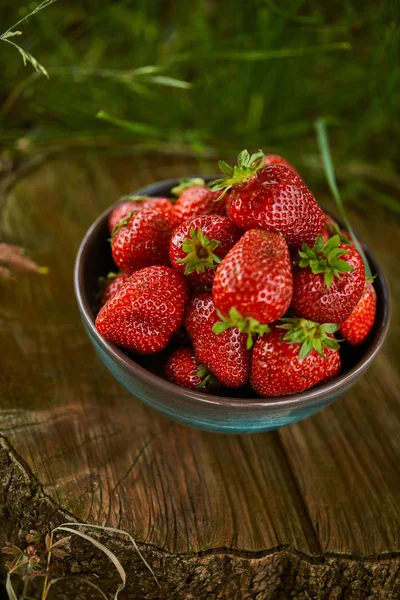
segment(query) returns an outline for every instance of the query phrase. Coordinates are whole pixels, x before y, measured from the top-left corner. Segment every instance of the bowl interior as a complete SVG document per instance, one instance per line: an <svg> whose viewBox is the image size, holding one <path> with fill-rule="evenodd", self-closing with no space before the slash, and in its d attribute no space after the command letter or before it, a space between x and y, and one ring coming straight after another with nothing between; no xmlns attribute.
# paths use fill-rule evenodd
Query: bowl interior
<svg viewBox="0 0 400 600"><path fill-rule="evenodd" d="M113 207L109 207L94 223L84 238L77 261L76 270L76 290L84 316L88 320L93 324L98 306L98 278L115 269L110 250L109 236L107 228L107 218ZM387 283L381 268L365 244L363 244L366 253L373 273L377 275L374 284L377 295L377 315L373 329L367 339L362 345L355 348L343 342L341 351L342 365L340 376L334 380L336 385L327 384L312 389L320 391L334 387L339 389L340 383L356 375L360 365L371 360L382 343L387 331L390 315L390 309ZM157 355L143 357L119 350L133 367L138 364L156 374L160 372L166 356L172 349L168 348ZM177 180L167 180L142 189L135 193L140 194L169 196L171 188L177 184ZM265 401L256 396L249 385L237 391L233 390L228 397L252 400ZM310 396L310 390L286 398L292 403L296 397L300 400ZM106 341L106 345L117 349L114 345ZM285 398L279 398L280 402L285 402ZM208 402L213 398L207 395ZM340 220L333 216L340 224ZM163 381L164 387L167 382Z"/></svg>

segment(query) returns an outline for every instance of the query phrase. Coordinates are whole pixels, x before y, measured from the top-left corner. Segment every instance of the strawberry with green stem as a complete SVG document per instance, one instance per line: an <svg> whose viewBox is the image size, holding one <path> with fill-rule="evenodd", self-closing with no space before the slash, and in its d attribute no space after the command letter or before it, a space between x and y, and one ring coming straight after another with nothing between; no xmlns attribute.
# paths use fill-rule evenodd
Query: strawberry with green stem
<svg viewBox="0 0 400 600"><path fill-rule="evenodd" d="M145 267L158 264L163 265L169 265L169 244L174 227L170 217L170 212L152 208L143 208L142 210L129 216L119 224L111 239L112 256L115 263L120 270L129 274Z"/></svg>
<svg viewBox="0 0 400 600"><path fill-rule="evenodd" d="M348 244L353 244L351 236L347 231L340 229L338 224L331 216L326 214L325 217L325 226L323 231L321 235L325 244L331 237L338 235L341 242Z"/></svg>
<svg viewBox="0 0 400 600"><path fill-rule="evenodd" d="M282 324L272 324L270 333L264 335L256 341L253 352L250 383L255 391L262 397L276 397L298 393L316 385L330 380L338 374L341 366L338 341L333 336L338 326L332 323L320 324L303 319L287 318L281 320Z"/></svg>
<svg viewBox="0 0 400 600"><path fill-rule="evenodd" d="M365 280L364 264L361 256L354 246L340 242L339 235L331 237L325 245L321 235L312 249L304 243L299 253L298 263L293 270L293 288L292 309L296 316L322 323L330 322L339 324L346 320L359 301L364 288Z"/></svg>
<svg viewBox="0 0 400 600"><path fill-rule="evenodd" d="M114 295L127 279L129 275L125 273L119 273L109 272L106 277L99 277L98 283L100 300L100 307L102 306Z"/></svg>
<svg viewBox="0 0 400 600"><path fill-rule="evenodd" d="M285 238L290 248L297 248L304 242L312 245L317 237L324 229L324 213L317 203L313 195L297 173L293 170L281 165L264 166L264 154L260 151L250 156L246 149L239 154L237 166L233 167L222 161L218 163L225 176L215 181L211 188L214 192L220 192L219 199L229 192L227 202L227 214L241 230L247 230L255 228L273 232L280 232Z"/></svg>
<svg viewBox="0 0 400 600"><path fill-rule="evenodd" d="M185 222L176 229L171 239L170 246L170 257L172 266L187 276L193 282L202 286L210 286L213 280L217 266L239 239L241 234L239 230L228 217L216 215L201 215Z"/></svg>
<svg viewBox="0 0 400 600"><path fill-rule="evenodd" d="M251 354L246 345L246 334L241 332L236 328L230 328L219 335L214 332L213 328L219 319L210 293L203 292L194 296L188 306L185 318L185 326L193 345L196 357L218 378L222 385L233 388L238 388L245 384L249 378Z"/></svg>
<svg viewBox="0 0 400 600"><path fill-rule="evenodd" d="M214 333L221 334L229 328L234 327L247 335L248 349L253 345L253 335L261 335L269 331L268 324L282 317L290 306L293 290L291 262L287 244L282 234L255 229L245 232L239 241L228 253L217 268L213 284L213 299L221 320L213 326Z"/></svg>
<svg viewBox="0 0 400 600"><path fill-rule="evenodd" d="M120 202L115 207L110 214L108 220L108 230L111 235L117 231L117 227L120 227L126 224L130 217L144 208L157 208L168 211L172 209L173 205L167 198L161 197L154 197L133 195L129 195L122 198Z"/></svg>
<svg viewBox="0 0 400 600"><path fill-rule="evenodd" d="M180 185L173 188L172 192L179 196L174 206L173 213L177 224L181 224L185 221L200 215L211 215L215 214L222 215L226 215L226 205L225 201L221 202L216 201L219 195L211 190L202 179L187 179L181 181Z"/></svg>
<svg viewBox="0 0 400 600"><path fill-rule="evenodd" d="M284 158L278 155L269 154L264 156L263 164L264 166L279 165L284 166L296 173L298 174L297 170Z"/></svg>
<svg viewBox="0 0 400 600"><path fill-rule="evenodd" d="M197 359L194 353L193 348L189 347L183 347L175 350L170 356L165 366L165 375L169 381L186 388L211 393L221 385L215 376L210 372L208 368Z"/></svg>

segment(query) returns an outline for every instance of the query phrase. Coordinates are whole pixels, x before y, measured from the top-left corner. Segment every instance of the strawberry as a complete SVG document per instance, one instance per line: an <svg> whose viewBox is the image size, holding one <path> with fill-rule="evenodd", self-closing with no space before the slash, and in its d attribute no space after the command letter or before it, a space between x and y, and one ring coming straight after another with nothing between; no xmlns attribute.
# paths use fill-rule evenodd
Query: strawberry
<svg viewBox="0 0 400 600"><path fill-rule="evenodd" d="M172 269L164 266L150 266L134 273L108 301L100 310L97 316L95 324L99 333L109 340L126 349L143 354L151 354L159 351L166 347L172 335L182 324L186 304L189 297L188 285L183 276Z"/></svg>
<svg viewBox="0 0 400 600"><path fill-rule="evenodd" d="M105 277L99 277L100 299L100 307L104 305L114 294L119 289L129 276L124 273L115 273L111 272Z"/></svg>
<svg viewBox="0 0 400 600"><path fill-rule="evenodd" d="M173 206L167 198L158 197L137 196L134 195L125 197L127 199L117 204L110 214L108 220L108 229L110 234L120 225L121 221L126 219L134 213L138 212L143 208L158 208L162 210L170 210Z"/></svg>
<svg viewBox="0 0 400 600"><path fill-rule="evenodd" d="M121 225L114 234L111 241L113 260L120 270L129 274L144 267L158 264L163 265L169 265L169 244L173 229L173 225L167 212L159 209L145 208L129 216Z"/></svg>
<svg viewBox="0 0 400 600"><path fill-rule="evenodd" d="M354 246L340 242L339 236L335 235L324 245L322 236L318 237L315 247L311 248L304 244L299 252L300 259L293 271L293 289L292 310L297 316L323 323L329 322L340 324L348 318L360 299L364 288L365 280L365 273L363 259Z"/></svg>
<svg viewBox="0 0 400 600"><path fill-rule="evenodd" d="M200 293L192 298L188 306L185 319L185 325L194 347L195 355L218 379L224 385L235 389L245 384L249 377L251 353L246 346L246 335L235 328L231 328L218 335L213 332L213 327L219 319L210 293Z"/></svg>
<svg viewBox="0 0 400 600"><path fill-rule="evenodd" d="M344 230L341 230L339 226L333 218L329 215L325 214L325 224L323 232L321 233L324 243L325 243L332 237L335 235L339 235L340 241L346 244L353 244L352 239L350 233Z"/></svg>
<svg viewBox="0 0 400 600"><path fill-rule="evenodd" d="M275 155L269 154L270 155L265 155L264 158L263 162L264 166L279 165L285 166L287 168L298 174L297 170L285 159L279 155Z"/></svg>
<svg viewBox="0 0 400 600"><path fill-rule="evenodd" d="M209 215L213 214L226 215L226 210L225 201L221 202L216 202L219 194L211 191L202 179L184 179L179 186L173 188L172 192L179 195L178 199L174 206L174 215L177 223L180 224L187 220L200 215Z"/></svg>
<svg viewBox="0 0 400 600"><path fill-rule="evenodd" d="M375 320L377 299L375 290L371 282L367 280L361 297L358 303L347 319L340 325L339 332L348 343L354 346L359 345L364 342L372 328Z"/></svg>
<svg viewBox="0 0 400 600"><path fill-rule="evenodd" d="M221 160L219 165L225 177L215 181L211 189L215 191L220 191L220 197L229 192L227 203L228 215L240 229L247 230L256 228L274 232L280 232L285 238L290 248L297 248L304 242L310 244L314 243L318 234L322 233L324 226L324 214L310 191L296 172L282 165L263 166L264 156L261 151L251 156L245 149L238 155L238 166L233 168Z"/></svg>
<svg viewBox="0 0 400 600"><path fill-rule="evenodd" d="M170 258L172 266L186 275L197 284L205 286L211 285L218 265L228 252L240 238L241 233L232 221L227 217L216 215L202 215L186 221L175 230L170 243Z"/></svg>
<svg viewBox="0 0 400 600"><path fill-rule="evenodd" d="M171 354L165 366L165 375L169 381L183 387L194 390L203 391L209 394L215 388L219 388L219 383L215 376L196 358L192 348L186 347L177 349Z"/></svg>
<svg viewBox="0 0 400 600"><path fill-rule="evenodd" d="M214 280L213 289L213 300L222 320L214 328L214 333L221 333L229 327L236 327L242 332L247 333L249 348L252 344L252 334L261 334L268 331L268 324L283 316L289 308L293 292L291 262L287 244L284 238L280 233L276 233L254 229L246 232L235 246L230 250L217 269Z"/></svg>
<svg viewBox="0 0 400 600"><path fill-rule="evenodd" d="M260 396L275 397L298 393L337 375L340 369L339 343L332 336L339 326L331 323L321 325L304 319L294 319L286 318L281 325L273 324L270 333L266 334L259 338L255 344L252 358L251 377L250 382L253 388Z"/></svg>

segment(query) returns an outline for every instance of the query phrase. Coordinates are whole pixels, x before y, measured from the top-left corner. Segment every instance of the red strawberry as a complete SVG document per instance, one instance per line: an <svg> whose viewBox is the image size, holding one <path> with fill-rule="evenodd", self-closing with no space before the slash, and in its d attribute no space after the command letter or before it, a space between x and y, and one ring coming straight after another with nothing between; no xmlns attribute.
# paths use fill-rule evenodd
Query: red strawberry
<svg viewBox="0 0 400 600"><path fill-rule="evenodd" d="M285 159L278 155L274 155L270 154L264 156L264 160L263 162L264 166L279 165L285 166L287 168L298 174L297 170Z"/></svg>
<svg viewBox="0 0 400 600"><path fill-rule="evenodd" d="M118 290L126 280L129 276L124 273L115 273L111 272L105 277L99 277L99 284L101 296L100 303L100 307L104 305Z"/></svg>
<svg viewBox="0 0 400 600"><path fill-rule="evenodd" d="M205 365L201 364L195 355L192 348L186 347L175 350L170 356L165 366L165 375L169 381L183 387L208 393L212 393L214 389L219 387L219 383L215 376L211 374Z"/></svg>
<svg viewBox="0 0 400 600"><path fill-rule="evenodd" d="M256 333L261 334L268 330L268 324L283 316L289 308L293 292L291 261L286 241L280 233L275 233L254 229L246 232L235 246L230 250L217 269L213 285L213 297L215 305L221 315L222 321L214 328L214 332L219 333L224 331L228 327L236 327L241 331L248 334L249 347L252 342L251 334Z"/></svg>
<svg viewBox="0 0 400 600"><path fill-rule="evenodd" d="M195 180L186 179L178 186L171 191L180 196L174 206L174 215L177 223L180 224L187 220L200 215L212 215L210 214L226 215L226 202L216 202L219 194L211 191L202 179L193 179Z"/></svg>
<svg viewBox="0 0 400 600"><path fill-rule="evenodd" d="M166 347L172 335L182 324L186 304L189 296L188 285L183 276L172 269L164 266L151 266L134 273L108 301L101 309L96 318L96 327L99 333L109 340L126 349L145 354L151 354L159 351Z"/></svg>
<svg viewBox="0 0 400 600"><path fill-rule="evenodd" d="M189 279L203 286L211 285L217 267L221 260L240 238L241 233L232 221L227 217L216 215L202 215L186 221L175 230L170 243L170 259L173 267L188 276Z"/></svg>
<svg viewBox="0 0 400 600"><path fill-rule="evenodd" d="M159 197L135 196L127 196L128 199L117 204L116 206L110 214L108 220L108 228L110 235L122 221L132 214L137 212L143 208L158 208L162 210L171 210L173 206L167 198Z"/></svg>
<svg viewBox="0 0 400 600"><path fill-rule="evenodd" d="M238 166L232 167L220 160L219 165L226 177L215 181L211 189L214 191L223 190L222 195L230 190L227 203L228 216L234 221L239 228L246 230L255 228L275 232L280 232L285 238L290 248L298 248L303 242L313 244L318 234L322 233L324 226L324 214L310 191L296 172L282 165L268 166L263 166L264 155L261 151L251 156L245 149L238 157Z"/></svg>
<svg viewBox="0 0 400 600"><path fill-rule="evenodd" d="M373 326L375 320L377 299L375 290L371 282L367 281L360 299L358 303L348 318L340 325L339 332L347 342L354 346L358 345L364 342Z"/></svg>
<svg viewBox="0 0 400 600"><path fill-rule="evenodd" d="M325 213L325 226L323 231L321 235L325 244L331 237L335 235L339 235L340 241L347 244L353 244L352 239L350 233L344 230L341 230L339 226L333 218Z"/></svg>
<svg viewBox="0 0 400 600"><path fill-rule="evenodd" d="M328 362L326 374L324 378L319 383L326 383L330 381L336 377L340 373L341 363L340 352L334 352L328 356Z"/></svg>
<svg viewBox="0 0 400 600"><path fill-rule="evenodd" d="M340 368L339 343L331 336L337 329L337 325L331 324L320 325L303 319L283 319L284 323L280 325L272 324L270 333L266 334L259 338L255 344L252 359L251 378L250 382L254 390L261 396L271 397L289 395L301 392L338 374Z"/></svg>
<svg viewBox="0 0 400 600"><path fill-rule="evenodd" d="M319 236L313 249L304 244L299 252L300 260L293 272L293 290L292 309L297 316L323 323L329 322L339 324L346 320L360 300L365 285L365 273L363 259L357 250L353 246L341 243L338 234L329 239L327 243L323 244L322 236Z"/></svg>
<svg viewBox="0 0 400 600"><path fill-rule="evenodd" d="M195 353L198 358L218 379L224 386L236 388L245 384L249 376L251 355L246 346L246 334L240 332L235 328L231 328L219 335L213 333L213 327L219 319L210 293L202 293L195 296L189 303L185 319L185 325L194 347Z"/></svg>
<svg viewBox="0 0 400 600"><path fill-rule="evenodd" d="M144 267L158 264L163 265L169 265L169 244L173 228L168 212L157 209L145 208L130 216L117 232L113 235L111 243L112 247L112 255L115 263L119 269L129 274Z"/></svg>

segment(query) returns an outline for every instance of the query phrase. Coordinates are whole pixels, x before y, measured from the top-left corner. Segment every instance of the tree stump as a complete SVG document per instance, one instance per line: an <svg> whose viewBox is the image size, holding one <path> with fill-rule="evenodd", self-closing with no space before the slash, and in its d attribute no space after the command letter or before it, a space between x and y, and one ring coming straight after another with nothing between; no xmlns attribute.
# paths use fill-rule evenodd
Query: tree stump
<svg viewBox="0 0 400 600"><path fill-rule="evenodd" d="M72 286L73 263L83 235L96 216L121 195L159 179L197 174L201 168L193 160L181 158L134 158L104 157L89 152L78 157L63 156L50 160L17 178L0 199L0 240L25 247L29 256L51 270L47 276L28 274L9 280L0 279L0 442L0 537L16 543L29 528L45 533L65 521L77 521L119 528L131 534L157 577L160 588L129 542L117 534L94 534L119 557L127 573L127 585L120 599L181 599L356 600L400 598L400 388L399 363L400 337L399 223L384 217L377 221L353 215L355 227L377 253L391 280L395 311L388 343L365 377L343 398L313 418L273 432L248 436L224 436L187 429L151 411L122 388L103 367L94 352L80 322ZM83 576L98 584L110 598L120 582L112 563L92 545L74 537L69 556L64 560L65 578L52 588L49 598L97 599L100 595L80 581Z"/></svg>

